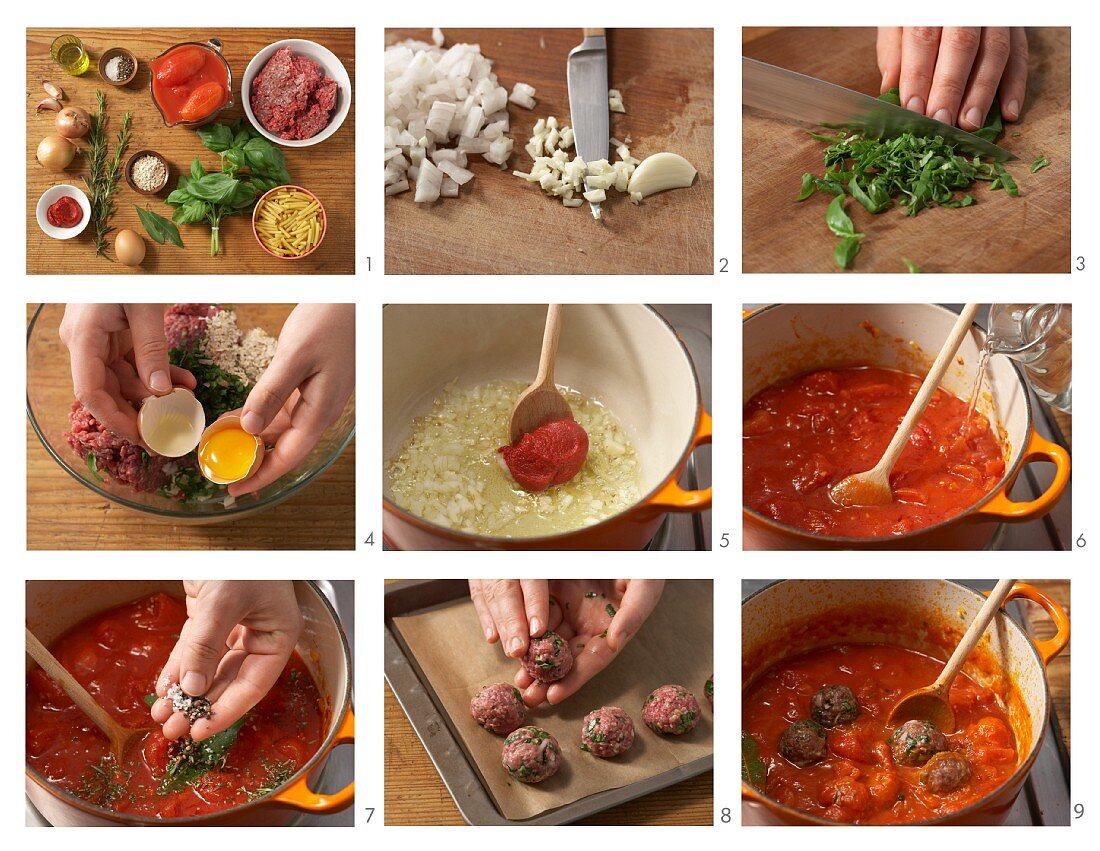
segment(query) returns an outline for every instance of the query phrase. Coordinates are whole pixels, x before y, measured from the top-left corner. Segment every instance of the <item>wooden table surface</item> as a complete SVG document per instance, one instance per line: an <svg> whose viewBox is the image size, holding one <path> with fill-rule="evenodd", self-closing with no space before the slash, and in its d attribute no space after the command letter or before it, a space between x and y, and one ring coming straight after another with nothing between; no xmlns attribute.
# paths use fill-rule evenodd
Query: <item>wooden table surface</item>
<svg viewBox="0 0 1100 851"><path fill-rule="evenodd" d="M384 684L385 820L387 825L464 825L464 820L388 684ZM711 824L713 820L713 772L707 772L683 782L607 810L578 822L584 824L619 825L688 825Z"/></svg>
<svg viewBox="0 0 1100 851"><path fill-rule="evenodd" d="M206 26L192 29L81 29L73 33L82 39L93 63L83 76L72 77L50 59L50 44L63 30L27 29L27 272L73 274L110 273L353 274L355 264L354 173L355 147L355 92L354 29L218 29ZM209 171L218 168L219 156L205 147L191 128L165 127L149 93L149 60L173 45L185 41L202 41L218 37L233 74L234 106L220 113L217 120L226 124L244 116L240 85L246 66L256 53L271 43L291 37L314 41L328 48L341 60L352 82L352 107L339 130L318 145L302 148L281 147L291 180L315 193L326 207L327 231L321 246L309 257L293 262L271 257L261 248L251 230L251 211L222 220L219 256L210 258L210 227L204 223L179 226L185 248L153 243L141 225L135 203L170 219L174 208L163 202L197 155ZM35 159L37 144L53 131L53 112L35 116L35 105L46 96L41 81L50 80L65 91L65 105L79 106L95 115L97 88L106 96L110 121L108 130L112 149L125 112L132 113L132 135L126 156L143 149L155 149L170 162L169 184L156 196L140 195L120 179L112 225L115 229L132 228L147 241L144 264L133 269L95 256L93 223L72 240L58 241L46 235L37 224L35 209L40 195L53 184L68 183L84 189L85 161L79 154L63 175L46 172ZM137 76L129 85L117 88L99 77L98 60L104 49L126 47L139 59ZM113 259L114 232L108 236L108 255Z"/></svg>
<svg viewBox="0 0 1100 851"><path fill-rule="evenodd" d="M354 438L331 466L300 492L280 504L239 520L205 526L179 525L157 520L107 500L73 479L47 452L28 421L26 428L27 452L27 549L52 549L85 550L94 549L177 550L192 549L336 549L349 550L355 547L355 443ZM57 378L71 395L71 378L65 373ZM36 306L27 305L28 324Z"/></svg>
<svg viewBox="0 0 1100 851"><path fill-rule="evenodd" d="M570 125L566 73L567 53L582 40L580 29L478 30L445 29L446 47L462 42L479 43L505 89L520 81L536 87L534 110L508 105L515 148L505 171L475 155L469 159L476 178L461 189L459 199L443 199L431 205L413 203L413 191L385 198L385 258L387 274L710 274L713 269L713 31L708 29L614 29L609 31L609 86L621 90L627 114L611 114L611 135L622 140L631 137L630 152L638 159L665 150L684 155L699 172L693 187L653 195L637 206L617 192L604 204L602 222L596 222L586 207L568 208L512 174L512 170L529 171L533 164L524 149L535 121L553 114ZM409 38L429 40L429 30L387 29L386 44Z"/></svg>
<svg viewBox="0 0 1100 851"><path fill-rule="evenodd" d="M989 190L983 181L973 188L977 204L961 209L933 207L910 219L897 204L874 216L851 198L845 206L858 231L867 235L850 271L908 273L901 257L912 259L924 272L1070 272L1070 32L1068 28L1028 28L1030 55L1028 89L1022 120L1009 126L998 144L1020 158L1006 165L1020 187L1020 198ZM822 144L805 135L808 127L756 110L743 109L743 271L753 273L780 272L840 272L832 256L837 240L823 222L828 198L820 193L801 203L796 203L802 173L823 173ZM875 28L790 28L757 28L743 33L743 55L876 96L881 78L875 62ZM1028 169L1038 155L1047 155L1051 165L1033 175Z"/></svg>

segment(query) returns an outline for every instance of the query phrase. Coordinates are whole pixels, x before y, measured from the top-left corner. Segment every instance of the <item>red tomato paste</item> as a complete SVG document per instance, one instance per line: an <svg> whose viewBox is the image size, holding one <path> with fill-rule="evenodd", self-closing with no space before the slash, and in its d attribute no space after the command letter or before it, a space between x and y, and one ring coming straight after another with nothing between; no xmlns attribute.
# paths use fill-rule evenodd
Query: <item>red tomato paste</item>
<svg viewBox="0 0 1100 851"><path fill-rule="evenodd" d="M200 815L230 808L272 791L304 765L319 748L325 731L319 689L296 652L267 696L250 711L222 765L176 791L161 792L174 744L155 729L129 750L119 767L109 755L108 741L41 669L34 667L26 679L26 763L58 787L85 800L117 812L163 818ZM158 594L98 614L75 626L53 644L52 652L118 722L133 729L154 726L145 703L187 617L183 601L172 596Z"/></svg>
<svg viewBox="0 0 1100 851"><path fill-rule="evenodd" d="M1002 452L986 417L976 412L963 432L967 403L938 388L889 477L894 499L886 505L841 507L830 499L829 489L847 475L871 469L880 459L923 379L915 375L880 368L862 367L822 370L774 385L755 395L745 407L743 423L743 490L745 506L780 522L823 535L865 537L879 537L902 534L953 518L979 502L1006 472Z"/></svg>
<svg viewBox="0 0 1100 851"><path fill-rule="evenodd" d="M70 228L75 226L83 220L83 211L78 201L70 195L61 197L47 209L47 220L53 227Z"/></svg>
<svg viewBox="0 0 1100 851"><path fill-rule="evenodd" d="M198 121L214 113L228 101L228 76L225 64L215 51L198 45L183 45L158 58L151 61L153 95L167 122L171 124L181 121Z"/></svg>
<svg viewBox="0 0 1100 851"><path fill-rule="evenodd" d="M588 453L589 443L587 434L583 428L573 420L559 420L547 423L524 435L514 445L501 447L498 451L502 454L510 473L519 485L528 491L542 491L553 485L563 484L576 476L584 464Z"/></svg>
<svg viewBox="0 0 1100 851"><path fill-rule="evenodd" d="M742 694L742 728L756 743L765 776L764 793L783 804L825 819L857 824L899 824L930 819L956 812L995 790L1013 774L1018 764L1017 746L1009 720L995 693L961 673L955 678L948 697L955 714L955 730L943 730L947 752L957 754L969 763L969 779L950 791L936 792L921 780L922 766L897 764L889 745L895 727L887 723L892 707L900 697L935 680L945 663L906 648L888 645L851 644L816 649L773 665ZM779 739L792 723L811 719L813 695L827 685L848 687L858 701L858 715L823 732L828 744L822 758L800 767L779 753Z"/></svg>

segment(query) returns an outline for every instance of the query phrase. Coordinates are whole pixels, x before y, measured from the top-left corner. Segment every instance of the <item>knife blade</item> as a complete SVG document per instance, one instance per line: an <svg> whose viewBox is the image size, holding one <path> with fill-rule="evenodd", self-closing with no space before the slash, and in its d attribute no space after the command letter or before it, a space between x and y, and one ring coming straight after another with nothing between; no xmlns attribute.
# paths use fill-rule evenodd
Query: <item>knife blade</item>
<svg viewBox="0 0 1100 851"><path fill-rule="evenodd" d="M608 158L610 142L608 92L608 60L605 29L585 28L583 42L569 52L567 64L567 81L575 151L586 163ZM600 219L600 204L589 202L594 218ZM587 177L584 188L589 189Z"/></svg>
<svg viewBox="0 0 1100 851"><path fill-rule="evenodd" d="M867 95L802 74L748 58L742 57L743 104L802 122L829 128L846 129L881 138L889 138L907 132L926 137L938 136L968 152L1003 162L1017 159L1015 155L969 132Z"/></svg>

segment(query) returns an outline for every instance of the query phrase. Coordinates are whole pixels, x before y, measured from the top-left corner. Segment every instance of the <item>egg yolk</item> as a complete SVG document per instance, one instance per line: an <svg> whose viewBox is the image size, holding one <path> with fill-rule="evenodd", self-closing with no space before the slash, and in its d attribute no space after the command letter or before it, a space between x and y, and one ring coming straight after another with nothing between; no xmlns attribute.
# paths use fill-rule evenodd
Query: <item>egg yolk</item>
<svg viewBox="0 0 1100 851"><path fill-rule="evenodd" d="M226 428L212 434L199 450L199 462L203 472L207 477L231 481L240 480L247 475L257 453L257 443L255 437L238 428Z"/></svg>

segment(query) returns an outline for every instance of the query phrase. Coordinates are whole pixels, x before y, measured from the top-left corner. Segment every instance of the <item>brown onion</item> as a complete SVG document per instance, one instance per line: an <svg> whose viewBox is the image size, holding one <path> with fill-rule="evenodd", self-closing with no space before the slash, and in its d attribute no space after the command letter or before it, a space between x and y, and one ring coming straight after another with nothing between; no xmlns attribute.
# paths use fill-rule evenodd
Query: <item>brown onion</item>
<svg viewBox="0 0 1100 851"><path fill-rule="evenodd" d="M48 171L55 172L62 172L71 164L77 152L75 145L66 138L56 135L51 135L44 138L39 144L36 152L36 156L41 165Z"/></svg>
<svg viewBox="0 0 1100 851"><path fill-rule="evenodd" d="M91 127L91 117L86 111L78 107L69 106L60 111L55 120L56 129L59 135L69 139L81 138L89 132Z"/></svg>

